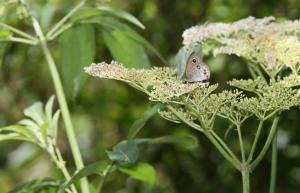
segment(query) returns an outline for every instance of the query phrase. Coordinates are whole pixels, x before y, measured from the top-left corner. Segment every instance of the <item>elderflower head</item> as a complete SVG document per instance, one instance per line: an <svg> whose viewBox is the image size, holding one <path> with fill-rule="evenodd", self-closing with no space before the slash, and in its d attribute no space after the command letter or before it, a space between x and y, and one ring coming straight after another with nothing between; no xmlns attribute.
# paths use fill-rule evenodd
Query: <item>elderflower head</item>
<svg viewBox="0 0 300 193"><path fill-rule="evenodd" d="M275 77L279 71L288 66L292 70L293 74L297 74L300 70L299 66L300 54L300 42L299 38L300 24L299 20L291 21L285 21L275 22L275 17L266 17L261 19L257 19L253 17L249 17L232 23L214 23L191 27L191 28L183 32L183 43L185 47L189 47L195 43L199 43L205 46L206 45L212 51L214 55L221 54L235 55L241 57L254 64L260 65L270 77ZM213 40L211 41L205 41L207 40Z"/></svg>

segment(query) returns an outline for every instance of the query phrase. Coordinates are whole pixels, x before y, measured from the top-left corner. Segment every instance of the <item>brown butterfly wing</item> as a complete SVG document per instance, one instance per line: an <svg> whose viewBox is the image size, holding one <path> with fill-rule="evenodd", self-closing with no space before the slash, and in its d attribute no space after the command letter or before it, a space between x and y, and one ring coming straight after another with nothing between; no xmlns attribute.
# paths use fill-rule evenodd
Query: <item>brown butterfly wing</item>
<svg viewBox="0 0 300 193"><path fill-rule="evenodd" d="M192 52L187 61L184 77L184 81L187 82L200 82L209 80L210 76L210 71L208 66L204 63L203 62L201 56L195 52Z"/></svg>

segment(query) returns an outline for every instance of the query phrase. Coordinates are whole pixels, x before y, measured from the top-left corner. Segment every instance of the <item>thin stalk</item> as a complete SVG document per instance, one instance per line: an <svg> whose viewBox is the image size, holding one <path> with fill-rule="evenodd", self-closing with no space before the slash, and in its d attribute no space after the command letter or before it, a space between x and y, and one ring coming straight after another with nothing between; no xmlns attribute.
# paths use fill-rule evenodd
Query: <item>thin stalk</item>
<svg viewBox="0 0 300 193"><path fill-rule="evenodd" d="M244 147L243 140L241 132L240 124L235 125L237 126L237 129L239 141L241 152L242 162L245 163L246 161L245 155L245 151Z"/></svg>
<svg viewBox="0 0 300 193"><path fill-rule="evenodd" d="M249 66L248 65L248 69L253 79L256 79L258 76L254 70L253 67Z"/></svg>
<svg viewBox="0 0 300 193"><path fill-rule="evenodd" d="M262 120L260 120L259 124L255 137L254 142L253 142L249 156L247 160L249 162L251 162L253 158L253 154L254 155L258 140L260 136L262 128L264 121Z"/></svg>
<svg viewBox="0 0 300 193"><path fill-rule="evenodd" d="M37 45L38 43L38 41L35 41L22 38L12 37L8 37L10 38L6 40L8 41L20 43L31 45Z"/></svg>
<svg viewBox="0 0 300 193"><path fill-rule="evenodd" d="M38 39L33 36L18 29L4 23L0 22L0 26L1 26L21 36L25 38L33 41L38 41L36 40Z"/></svg>
<svg viewBox="0 0 300 193"><path fill-rule="evenodd" d="M60 170L64 176L67 181L68 181L72 178L71 177L67 169L66 170L65 161L63 159L59 150L54 144L52 147L52 150L48 150L48 152L50 156L56 165ZM74 185L73 183L71 186L71 189L73 193L78 193L78 192L75 186Z"/></svg>
<svg viewBox="0 0 300 193"><path fill-rule="evenodd" d="M243 193L250 193L250 175L249 170L245 169L246 170L242 170L241 175L242 173L242 179L243 189Z"/></svg>
<svg viewBox="0 0 300 193"><path fill-rule="evenodd" d="M264 146L263 147L263 148L255 160L251 163L250 168L252 172L253 170L261 161L265 155L268 149L269 148L274 136L276 132L279 119L279 118L277 115L273 120L273 122L268 136Z"/></svg>
<svg viewBox="0 0 300 193"><path fill-rule="evenodd" d="M212 144L213 142L213 144L223 156L226 160L230 162L237 170L240 170L241 169L240 165L241 167L240 163L233 159L225 150L218 142L210 133L209 130L208 132L204 132L205 136L209 139Z"/></svg>
<svg viewBox="0 0 300 193"><path fill-rule="evenodd" d="M198 125L193 122L190 121L184 118L184 117L181 113L177 111L172 107L169 105L166 107L173 113L184 123L197 130L201 132L204 132L203 128L202 128Z"/></svg>
<svg viewBox="0 0 300 193"><path fill-rule="evenodd" d="M50 36L47 37L47 40L50 41L54 39L67 30L73 26L73 24L70 24L62 26L59 30L58 30Z"/></svg>
<svg viewBox="0 0 300 193"><path fill-rule="evenodd" d="M24 0L19 0L22 4L27 10L31 18L34 29L36 34L39 38L39 42L43 53L45 56L50 72L56 93L58 101L62 114L66 130L67 135L75 163L77 171L78 170L82 169L84 166L82 158L76 138L70 114L66 100L62 84L56 65L48 47L46 39L39 23L32 13L28 5ZM89 193L89 187L88 183L87 178L83 178L80 182L81 182L82 193Z"/></svg>
<svg viewBox="0 0 300 193"><path fill-rule="evenodd" d="M272 146L272 151L271 168L270 184L270 188L269 193L275 193L276 184L277 168L277 151L278 153L277 144L277 131L273 139Z"/></svg>
<svg viewBox="0 0 300 193"><path fill-rule="evenodd" d="M113 163L109 165L107 169L103 172L103 174L100 179L99 186L98 184L97 191L95 192L101 193L102 191L103 186L108 173L109 173L113 166L114 166L115 162L111 162Z"/></svg>
<svg viewBox="0 0 300 193"><path fill-rule="evenodd" d="M41 43L42 50L47 60L51 75L54 85L56 93L62 114L67 134L71 149L74 159L77 170L81 170L84 166L82 158L76 138L70 114L66 100L64 92L60 78L53 58L49 50L46 42L44 41L39 42ZM86 178L85 178L81 180L82 192L87 193L89 192L88 183Z"/></svg>
<svg viewBox="0 0 300 193"><path fill-rule="evenodd" d="M216 139L223 147L236 162L240 164L240 161L239 160L231 150L226 144L214 131L210 131L212 134Z"/></svg>
<svg viewBox="0 0 300 193"><path fill-rule="evenodd" d="M78 4L59 21L46 35L47 38L51 37L53 33L55 33L68 19L82 7L86 2L86 0L83 0L78 3L80 4Z"/></svg>
<svg viewBox="0 0 300 193"><path fill-rule="evenodd" d="M219 143L210 132L205 130L198 125L193 122L190 121L186 119L185 118L180 112L177 112L174 108L169 105L166 107L179 118L182 122L199 131L205 134L205 135L211 142L216 147L226 160L227 160L238 170L240 170L240 162L237 162L239 161L233 159L223 147Z"/></svg>

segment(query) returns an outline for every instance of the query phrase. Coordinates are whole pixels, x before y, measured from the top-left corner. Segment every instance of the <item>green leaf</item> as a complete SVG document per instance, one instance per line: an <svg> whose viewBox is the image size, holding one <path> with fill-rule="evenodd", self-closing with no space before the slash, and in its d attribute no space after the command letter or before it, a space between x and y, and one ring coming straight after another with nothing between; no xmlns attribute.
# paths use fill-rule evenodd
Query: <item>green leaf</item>
<svg viewBox="0 0 300 193"><path fill-rule="evenodd" d="M164 106L162 103L158 103L156 104L148 109L148 110L143 113L142 117L136 120L132 125L129 130L128 139L133 139L139 132L144 126L149 119L154 115L156 114L158 110Z"/></svg>
<svg viewBox="0 0 300 193"><path fill-rule="evenodd" d="M111 165L104 164L104 162L103 161L99 161L86 166L83 168L75 172L75 173L71 178L71 179L63 183L59 188L59 189L58 193L62 192L63 191L71 185L75 183L77 181L85 177L96 174L97 175L103 176L107 171L108 173L109 168L111 168Z"/></svg>
<svg viewBox="0 0 300 193"><path fill-rule="evenodd" d="M54 141L56 141L57 135L58 124L58 120L60 115L60 110L56 111L54 115L52 117L53 111L52 113L54 98L55 98L53 94L48 101L45 106L45 114L48 124L49 122L48 130L48 134L53 137Z"/></svg>
<svg viewBox="0 0 300 193"><path fill-rule="evenodd" d="M38 124L41 125L44 123L43 108L43 104L40 102L35 102L35 103L25 109L24 112L25 115L30 118Z"/></svg>
<svg viewBox="0 0 300 193"><path fill-rule="evenodd" d="M105 42L110 51L110 52L115 59L122 63L127 67L132 68L149 68L150 66L149 58L148 58L142 45L141 45L133 39L120 30L103 30L102 33Z"/></svg>
<svg viewBox="0 0 300 193"><path fill-rule="evenodd" d="M9 126L8 126L0 128L0 132L7 132L4 134L2 134L2 140L0 141L6 140L10 140L8 139L15 140L24 140L36 142L38 141L37 137L36 137L34 132L33 132L29 129L25 127L18 125L11 125ZM6 138L5 136L6 134Z"/></svg>
<svg viewBox="0 0 300 193"><path fill-rule="evenodd" d="M123 10L111 7L105 6L101 6L103 7L98 7L98 10L105 14L117 17L125 20L133 24L134 24L142 29L145 29L145 26L135 17L127 12L123 11Z"/></svg>
<svg viewBox="0 0 300 193"><path fill-rule="evenodd" d="M59 40L60 50L61 66L64 86L68 97L75 98L86 79L86 75L85 77L82 70L84 66L88 65L93 62L95 55L95 34L94 29L92 25L78 25L74 27L69 29L64 33L60 36Z"/></svg>
<svg viewBox="0 0 300 193"><path fill-rule="evenodd" d="M112 151L106 151L107 154L110 160L117 162L120 166L128 166L134 164L138 159L139 155L139 151L136 143L131 140L119 142L116 146L114 146Z"/></svg>
<svg viewBox="0 0 300 193"><path fill-rule="evenodd" d="M21 140L25 141L28 139L26 138L21 136L20 134L16 133L9 133L7 134L0 134L0 142L10 140Z"/></svg>
<svg viewBox="0 0 300 193"><path fill-rule="evenodd" d="M104 16L102 17L95 18L89 19L84 21L84 23L89 23L98 24L102 26L104 30L117 30L121 31L125 34L133 39L143 46L148 49L159 58L160 58L162 62L166 65L168 64L168 63L152 45L144 38L134 30L124 23L121 22L111 17Z"/></svg>
<svg viewBox="0 0 300 193"><path fill-rule="evenodd" d="M37 102L32 105L24 110L24 114L29 117L18 122L20 124L12 125L0 128L0 141L7 140L23 140L32 142L37 144L46 149L49 142L50 137L51 139L51 144L56 142L56 137L58 121L60 112L59 109L52 117L52 108L54 97L51 97L43 109L43 105L41 102Z"/></svg>
<svg viewBox="0 0 300 193"><path fill-rule="evenodd" d="M43 178L45 179L36 179L25 183L15 188L8 193L35 193L44 192L46 191L44 190L49 190L45 192L56 192L56 191L59 186L59 182L53 179L47 178Z"/></svg>
<svg viewBox="0 0 300 193"><path fill-rule="evenodd" d="M120 171L124 173L137 180L143 181L153 186L155 184L157 177L155 169L150 165L146 163L138 163L137 165L130 167L126 167L119 168Z"/></svg>
<svg viewBox="0 0 300 193"><path fill-rule="evenodd" d="M110 16L122 19L139 27L142 29L145 29L145 27L139 20L129 13L124 11L120 9L110 7L106 6L102 6L102 7L95 8L91 7L85 7L76 12L77 13L73 15L71 19L71 22L76 22L80 20L89 19L94 17L103 16Z"/></svg>

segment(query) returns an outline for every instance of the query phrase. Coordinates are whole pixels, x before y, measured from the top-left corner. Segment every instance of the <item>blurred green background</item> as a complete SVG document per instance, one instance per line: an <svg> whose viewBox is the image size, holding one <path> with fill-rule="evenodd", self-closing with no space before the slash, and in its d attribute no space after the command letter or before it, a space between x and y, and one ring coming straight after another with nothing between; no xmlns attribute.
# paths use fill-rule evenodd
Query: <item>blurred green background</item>
<svg viewBox="0 0 300 193"><path fill-rule="evenodd" d="M197 147L192 149L186 149L172 145L155 145L142 147L140 159L153 165L158 173L158 181L155 187L151 187L145 184L127 178L124 174L115 173L108 178L103 192L108 193L151 193L196 193L200 192L211 193L236 193L241 192L240 176L219 154L212 146L205 137L184 125L169 123L157 115L147 123L140 136L151 137L173 134L184 133L196 136L199 143ZM138 30L170 63L175 55L182 45L182 31L194 25L209 22L231 22L249 16L262 17L272 15L279 18L298 19L300 15L300 0L166 0L116 0L103 2L132 13L146 26L146 30ZM131 125L150 105L147 96L128 86L119 82L94 78L89 78L75 100L69 99L70 107L80 147L86 163L90 163L106 158L105 150L110 148L119 141L125 138ZM6 50L0 75L0 126L11 124L23 118L23 109L38 100L45 102L54 92L46 63L38 47L33 47L17 44L10 44ZM28 143L14 142L0 143L0 193L6 192L16 185L34 178L46 176L56 176L60 175L52 164L47 155L38 148ZM284 114L280 122L279 140L279 151L277 187L277 193L298 193L300 189L300 118L299 109L295 108ZM215 58L208 56L203 59L212 68L212 83L218 82L224 87L226 81L232 78L246 78L250 77L243 61L233 56L219 56ZM268 192L270 161L268 155L252 175L251 180L252 193ZM44 12L51 8L57 10L57 20L77 2L66 0L33 1L31 3L35 9ZM113 58L100 36L95 40L97 45L95 62L109 61ZM73 168L72 157L65 135L63 126L60 126L59 143L68 167ZM164 64L155 56L147 50L152 66L163 66ZM30 31L29 27L22 21L15 19L12 24L22 30ZM59 49L54 42L50 47L59 64Z"/></svg>

